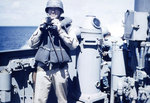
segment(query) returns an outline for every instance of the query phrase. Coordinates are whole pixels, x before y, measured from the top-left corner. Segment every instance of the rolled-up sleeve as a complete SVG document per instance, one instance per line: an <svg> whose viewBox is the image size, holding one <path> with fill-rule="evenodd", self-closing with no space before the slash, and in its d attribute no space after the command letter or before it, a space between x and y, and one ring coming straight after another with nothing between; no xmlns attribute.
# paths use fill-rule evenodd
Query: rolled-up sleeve
<svg viewBox="0 0 150 103"><path fill-rule="evenodd" d="M28 43L31 48L35 48L39 46L40 41L42 32L41 31L39 28L39 26L32 35L28 41Z"/></svg>

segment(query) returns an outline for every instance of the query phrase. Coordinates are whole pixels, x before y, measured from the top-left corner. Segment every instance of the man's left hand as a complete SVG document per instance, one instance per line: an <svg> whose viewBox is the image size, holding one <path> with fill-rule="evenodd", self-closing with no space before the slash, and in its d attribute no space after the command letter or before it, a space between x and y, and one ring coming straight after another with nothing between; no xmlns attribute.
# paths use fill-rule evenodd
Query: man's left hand
<svg viewBox="0 0 150 103"><path fill-rule="evenodd" d="M54 19L50 22L54 25L57 26L57 31L59 32L61 29L61 23L58 19Z"/></svg>

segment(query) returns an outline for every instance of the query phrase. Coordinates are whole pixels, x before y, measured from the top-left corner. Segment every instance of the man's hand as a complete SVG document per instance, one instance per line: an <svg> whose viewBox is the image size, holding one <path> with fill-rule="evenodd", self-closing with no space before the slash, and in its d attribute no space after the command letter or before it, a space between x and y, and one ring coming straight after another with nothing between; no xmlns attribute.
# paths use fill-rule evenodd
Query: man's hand
<svg viewBox="0 0 150 103"><path fill-rule="evenodd" d="M51 21L52 25L58 26L57 27L57 28L58 33L61 29L61 23L58 19L54 19Z"/></svg>
<svg viewBox="0 0 150 103"><path fill-rule="evenodd" d="M109 53L105 51L101 54L104 56L107 56L108 54Z"/></svg>

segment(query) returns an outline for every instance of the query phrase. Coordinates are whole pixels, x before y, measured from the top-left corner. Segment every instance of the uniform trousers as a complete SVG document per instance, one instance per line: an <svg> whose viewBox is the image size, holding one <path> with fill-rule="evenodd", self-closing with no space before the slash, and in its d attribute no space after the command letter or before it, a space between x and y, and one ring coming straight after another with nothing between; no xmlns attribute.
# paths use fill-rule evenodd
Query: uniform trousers
<svg viewBox="0 0 150 103"><path fill-rule="evenodd" d="M51 89L52 84L53 85L57 99L58 103L67 103L67 97L68 89L67 91L68 83L68 79L69 75L68 70L68 65L66 62L66 64L62 66L56 65L58 64L50 66L47 69L39 66L37 68L36 80L35 85L35 90L34 99L34 103L47 103L49 93Z"/></svg>

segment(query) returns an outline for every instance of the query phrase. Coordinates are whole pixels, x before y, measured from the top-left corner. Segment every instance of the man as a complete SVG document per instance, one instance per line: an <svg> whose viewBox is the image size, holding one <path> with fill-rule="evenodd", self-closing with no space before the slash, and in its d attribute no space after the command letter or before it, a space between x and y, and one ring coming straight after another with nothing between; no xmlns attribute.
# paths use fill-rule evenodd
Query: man
<svg viewBox="0 0 150 103"><path fill-rule="evenodd" d="M38 50L36 54L35 59L37 63L37 69L35 87L34 103L46 103L48 98L48 95L53 84L55 91L57 97L58 103L67 103L67 83L69 75L68 72L68 65L67 63L71 61L70 50L71 50L75 49L78 45L79 44L76 36L79 32L80 33L78 29L74 29L71 24L71 19L65 17L61 17L61 14L64 13L63 5L61 1L59 0L49 0L45 9L47 16L44 20L44 21L37 29L33 34L29 40L29 43L30 47L35 48L39 47L38 48Z"/></svg>
<svg viewBox="0 0 150 103"><path fill-rule="evenodd" d="M103 38L103 42L104 46L102 50L103 50L103 54L102 52L103 56L103 59L108 62L111 61L111 46L112 42L111 41L111 37L112 37L110 32L107 31L104 35L103 33L104 40Z"/></svg>

